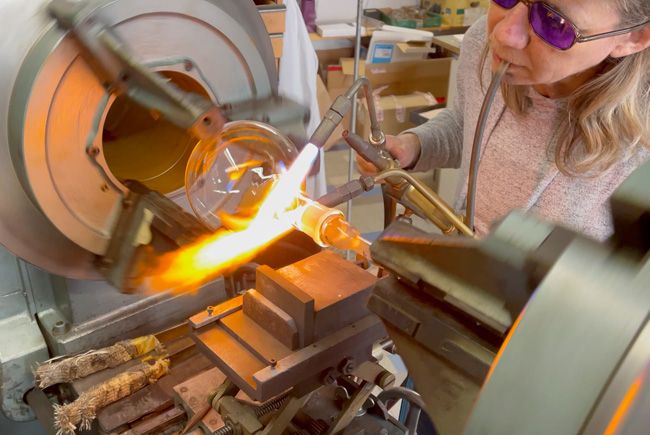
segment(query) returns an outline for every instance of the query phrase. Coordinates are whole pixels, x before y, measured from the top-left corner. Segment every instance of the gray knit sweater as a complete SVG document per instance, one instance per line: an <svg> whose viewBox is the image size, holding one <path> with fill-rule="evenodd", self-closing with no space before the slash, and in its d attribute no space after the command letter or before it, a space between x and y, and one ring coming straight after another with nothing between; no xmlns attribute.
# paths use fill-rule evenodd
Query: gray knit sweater
<svg viewBox="0 0 650 435"><path fill-rule="evenodd" d="M612 225L608 199L618 186L637 168L650 158L650 150L642 147L636 148L607 171L595 178L570 177L561 173L554 162L553 140L561 110L561 103L544 97L532 91L533 109L523 118L506 109L501 94L497 93L487 124L481 154L476 201L475 225L479 234L485 235L491 226L514 209L529 211L546 220L574 229L601 240L611 235ZM425 171L434 168L461 168L463 182L456 206L462 208L466 197L468 171L474 132L485 91L491 79L488 61L483 71L484 88L479 82L478 73L481 52L486 42L486 19L481 19L465 34L459 59L457 97L452 106L427 123L407 131L417 134L422 145L421 154L414 171Z"/></svg>

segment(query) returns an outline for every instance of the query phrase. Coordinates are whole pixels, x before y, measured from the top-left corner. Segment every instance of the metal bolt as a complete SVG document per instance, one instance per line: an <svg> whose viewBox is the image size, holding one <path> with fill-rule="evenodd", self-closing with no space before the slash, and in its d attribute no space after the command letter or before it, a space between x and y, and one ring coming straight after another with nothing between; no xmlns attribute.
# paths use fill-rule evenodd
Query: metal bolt
<svg viewBox="0 0 650 435"><path fill-rule="evenodd" d="M272 359L268 362L270 362L271 367L275 368L277 365L277 361L274 359Z"/></svg>
<svg viewBox="0 0 650 435"><path fill-rule="evenodd" d="M353 358L345 358L341 363L339 366L339 371L344 374L347 375L351 374L352 372L356 367L356 365Z"/></svg>
<svg viewBox="0 0 650 435"><path fill-rule="evenodd" d="M58 335L66 333L69 329L69 324L62 320L58 320L60 321L55 322L51 330L53 335Z"/></svg>
<svg viewBox="0 0 650 435"><path fill-rule="evenodd" d="M214 311L214 307L212 306L208 306L206 309L208 316L212 316Z"/></svg>
<svg viewBox="0 0 650 435"><path fill-rule="evenodd" d="M394 384L396 380L395 375L392 373L388 371L384 371L377 376L376 383L376 384L383 389L387 388Z"/></svg>

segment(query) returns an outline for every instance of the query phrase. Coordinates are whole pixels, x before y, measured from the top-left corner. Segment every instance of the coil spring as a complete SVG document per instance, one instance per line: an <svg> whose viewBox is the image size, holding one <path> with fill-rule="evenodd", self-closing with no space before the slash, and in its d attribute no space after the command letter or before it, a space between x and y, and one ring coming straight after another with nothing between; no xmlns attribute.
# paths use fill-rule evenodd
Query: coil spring
<svg viewBox="0 0 650 435"><path fill-rule="evenodd" d="M227 425L223 427L214 432L213 435L234 435L234 430L231 426Z"/></svg>
<svg viewBox="0 0 650 435"><path fill-rule="evenodd" d="M272 400L266 403L255 408L254 412L257 418L259 418L269 414L281 408L287 400L289 396L285 395ZM231 426L226 425L218 430L212 435L234 435L235 431Z"/></svg>
<svg viewBox="0 0 650 435"><path fill-rule="evenodd" d="M289 396L286 395L279 397L259 406L255 409L255 413L258 418L269 414L281 408L287 400Z"/></svg>
<svg viewBox="0 0 650 435"><path fill-rule="evenodd" d="M309 423L308 428L308 433L311 435L321 435L325 433L329 428L329 426L325 421L318 419L320 420L313 420Z"/></svg>

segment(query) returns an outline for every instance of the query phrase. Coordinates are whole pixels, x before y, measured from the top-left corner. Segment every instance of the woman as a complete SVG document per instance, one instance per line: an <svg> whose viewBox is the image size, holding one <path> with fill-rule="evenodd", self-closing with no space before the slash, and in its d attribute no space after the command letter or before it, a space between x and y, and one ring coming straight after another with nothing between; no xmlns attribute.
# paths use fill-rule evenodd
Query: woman
<svg viewBox="0 0 650 435"><path fill-rule="evenodd" d="M465 35L459 61L458 94L453 105L428 123L387 139L387 148L403 167L418 171L444 167L460 167L467 178L473 135L481 105L491 74L503 59L511 63L490 113L482 146L476 198L475 228L479 234L487 233L491 225L514 209L524 209L543 218L580 231L598 239L606 239L613 231L607 199L628 175L650 158L650 41L650 2L646 0L591 0L541 1L493 0L487 18L476 23ZM359 160L361 170L369 170L369 163ZM463 203L466 192L465 184L459 203Z"/></svg>

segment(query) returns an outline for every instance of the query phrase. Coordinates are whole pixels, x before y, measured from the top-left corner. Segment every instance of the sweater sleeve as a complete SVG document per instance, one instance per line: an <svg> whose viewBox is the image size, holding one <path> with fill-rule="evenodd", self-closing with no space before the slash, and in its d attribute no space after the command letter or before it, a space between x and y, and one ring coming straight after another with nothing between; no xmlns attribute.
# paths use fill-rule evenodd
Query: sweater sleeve
<svg viewBox="0 0 650 435"><path fill-rule="evenodd" d="M419 139L421 146L420 156L412 171L420 172L436 168L458 168L461 164L463 153L463 134L466 80L478 80L478 65L481 51L485 43L486 25L484 17L468 30L463 39L457 70L456 97L450 106L439 113L436 117L421 125L403 132L415 134Z"/></svg>

